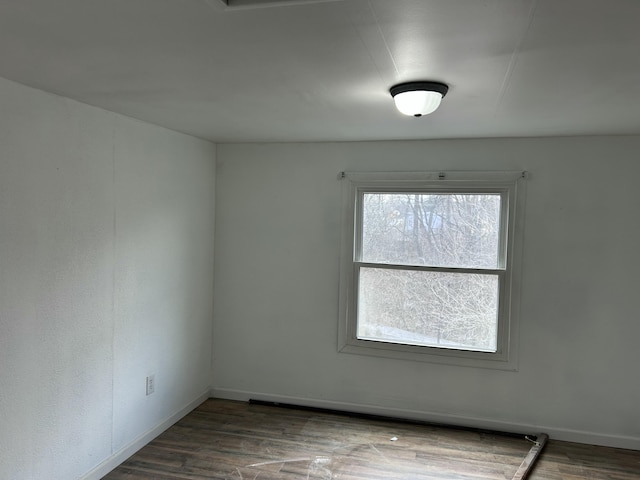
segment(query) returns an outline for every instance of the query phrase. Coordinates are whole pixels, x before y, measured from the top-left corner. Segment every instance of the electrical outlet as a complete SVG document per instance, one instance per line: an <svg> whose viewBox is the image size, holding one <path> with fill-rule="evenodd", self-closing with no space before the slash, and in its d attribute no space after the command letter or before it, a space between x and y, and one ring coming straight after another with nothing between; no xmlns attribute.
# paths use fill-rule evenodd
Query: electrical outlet
<svg viewBox="0 0 640 480"><path fill-rule="evenodd" d="M147 396L153 394L155 390L155 375L153 374L146 377L146 394Z"/></svg>

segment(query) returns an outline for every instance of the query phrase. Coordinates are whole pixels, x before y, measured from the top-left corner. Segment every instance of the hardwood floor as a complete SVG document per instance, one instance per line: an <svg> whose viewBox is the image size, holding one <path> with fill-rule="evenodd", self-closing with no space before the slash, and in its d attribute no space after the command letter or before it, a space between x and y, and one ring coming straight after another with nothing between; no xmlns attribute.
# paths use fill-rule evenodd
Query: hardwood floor
<svg viewBox="0 0 640 480"><path fill-rule="evenodd" d="M531 444L523 439L484 433L351 417L221 400L208 400L106 476L103 480L199 480L203 479L248 480L338 479L349 480L499 479L510 480L529 451ZM640 452L568 443L550 440L530 476L529 480L640 480Z"/></svg>

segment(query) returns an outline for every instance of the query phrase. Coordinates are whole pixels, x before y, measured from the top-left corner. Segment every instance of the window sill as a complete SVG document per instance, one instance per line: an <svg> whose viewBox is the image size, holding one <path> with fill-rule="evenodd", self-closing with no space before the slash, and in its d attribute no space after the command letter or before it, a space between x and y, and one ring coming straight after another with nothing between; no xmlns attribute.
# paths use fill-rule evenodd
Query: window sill
<svg viewBox="0 0 640 480"><path fill-rule="evenodd" d="M517 359L513 351L509 354L488 352L470 351L431 347L414 346L362 340L352 340L348 342L341 342L340 353L362 355L409 361L415 361L438 364L467 367L511 371L517 371Z"/></svg>

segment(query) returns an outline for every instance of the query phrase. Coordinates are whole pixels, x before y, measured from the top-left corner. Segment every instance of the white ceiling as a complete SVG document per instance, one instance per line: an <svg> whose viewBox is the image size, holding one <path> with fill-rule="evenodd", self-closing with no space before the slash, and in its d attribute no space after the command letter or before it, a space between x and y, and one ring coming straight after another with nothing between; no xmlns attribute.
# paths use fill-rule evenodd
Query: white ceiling
<svg viewBox="0 0 640 480"><path fill-rule="evenodd" d="M280 0L265 6L230 8L221 0L0 0L0 75L5 78L186 133L217 141L302 141L407 139L640 133L640 0L336 0L332 1ZM396 111L388 90L395 83L414 80L433 80L448 83L451 89L437 112L422 118L404 117ZM229 4L261 3L265 0L229 0Z"/></svg>

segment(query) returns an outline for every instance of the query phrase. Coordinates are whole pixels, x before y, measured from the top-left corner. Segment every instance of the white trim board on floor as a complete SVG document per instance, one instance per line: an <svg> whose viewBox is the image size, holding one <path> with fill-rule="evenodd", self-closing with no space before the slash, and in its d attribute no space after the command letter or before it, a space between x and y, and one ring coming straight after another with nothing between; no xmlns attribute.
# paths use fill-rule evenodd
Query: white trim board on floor
<svg viewBox="0 0 640 480"><path fill-rule="evenodd" d="M544 425L531 425L483 419L479 418L383 407L325 400L319 400L307 398L220 388L212 388L211 397L216 398L241 401L258 400L317 408L329 409L394 418L413 420L445 425L451 425L482 429L525 434L547 433L551 439L580 443L635 450L640 450L640 438L624 436L609 435L592 432L558 428Z"/></svg>
<svg viewBox="0 0 640 480"><path fill-rule="evenodd" d="M193 410L205 401L210 397L210 390L208 389L194 400L169 417L158 425L142 435L118 451L114 453L92 470L80 478L80 480L99 480L120 465L127 459Z"/></svg>

